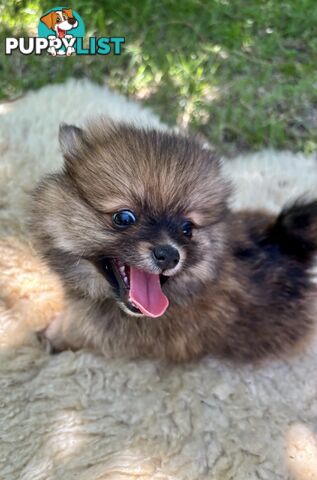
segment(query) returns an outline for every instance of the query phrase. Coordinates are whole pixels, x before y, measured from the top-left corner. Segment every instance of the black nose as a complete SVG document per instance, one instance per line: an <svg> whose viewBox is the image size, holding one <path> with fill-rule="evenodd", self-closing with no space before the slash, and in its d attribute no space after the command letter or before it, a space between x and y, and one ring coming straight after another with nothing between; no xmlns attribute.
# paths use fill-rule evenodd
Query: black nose
<svg viewBox="0 0 317 480"><path fill-rule="evenodd" d="M154 248L152 254L153 252L153 257L157 266L158 266L163 270L174 268L178 263L180 258L179 251L174 247L170 245L159 245Z"/></svg>
<svg viewBox="0 0 317 480"><path fill-rule="evenodd" d="M68 21L71 25L74 25L76 23L76 19L74 17L70 17L69 16Z"/></svg>

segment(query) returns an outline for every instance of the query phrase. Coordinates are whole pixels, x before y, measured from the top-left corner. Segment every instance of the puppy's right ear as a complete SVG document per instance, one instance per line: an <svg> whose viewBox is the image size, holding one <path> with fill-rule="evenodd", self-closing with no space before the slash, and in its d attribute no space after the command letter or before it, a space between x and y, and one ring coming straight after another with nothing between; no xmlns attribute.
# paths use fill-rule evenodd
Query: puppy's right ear
<svg viewBox="0 0 317 480"><path fill-rule="evenodd" d="M87 144L85 140L85 134L84 130L73 125L69 125L62 123L59 128L59 141L62 153L66 161L75 159Z"/></svg>
<svg viewBox="0 0 317 480"><path fill-rule="evenodd" d="M46 25L48 29L53 29L54 26L56 22L56 18L57 16L56 12L51 12L41 17L40 20Z"/></svg>

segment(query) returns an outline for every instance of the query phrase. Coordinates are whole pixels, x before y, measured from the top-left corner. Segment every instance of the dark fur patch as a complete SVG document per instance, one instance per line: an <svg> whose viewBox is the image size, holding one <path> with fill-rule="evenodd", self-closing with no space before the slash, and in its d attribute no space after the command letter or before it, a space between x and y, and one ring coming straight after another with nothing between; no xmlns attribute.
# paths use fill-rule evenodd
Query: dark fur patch
<svg viewBox="0 0 317 480"><path fill-rule="evenodd" d="M317 246L317 201L305 202L298 201L293 205L286 208L282 211L272 228L269 234L273 241L280 246L282 252L309 263L316 252Z"/></svg>

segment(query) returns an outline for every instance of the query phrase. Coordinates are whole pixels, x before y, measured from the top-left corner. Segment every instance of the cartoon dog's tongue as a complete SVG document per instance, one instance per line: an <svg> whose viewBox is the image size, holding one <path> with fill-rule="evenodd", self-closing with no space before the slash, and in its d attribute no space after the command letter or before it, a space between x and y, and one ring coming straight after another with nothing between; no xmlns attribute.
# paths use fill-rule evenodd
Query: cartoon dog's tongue
<svg viewBox="0 0 317 480"><path fill-rule="evenodd" d="M162 291L160 283L160 278L158 274L153 274L145 272L134 267L130 266L130 283L129 300L133 302L140 310L145 315L152 317L159 317L165 312L169 304L169 301Z"/></svg>
<svg viewBox="0 0 317 480"><path fill-rule="evenodd" d="M58 27L57 26L58 30L58 37L61 38L65 37L65 30L62 29Z"/></svg>

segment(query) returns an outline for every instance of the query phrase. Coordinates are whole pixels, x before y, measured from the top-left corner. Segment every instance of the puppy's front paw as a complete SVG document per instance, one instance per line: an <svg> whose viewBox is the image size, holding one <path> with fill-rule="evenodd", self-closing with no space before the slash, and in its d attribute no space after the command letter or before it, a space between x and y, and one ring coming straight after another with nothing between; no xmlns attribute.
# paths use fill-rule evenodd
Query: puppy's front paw
<svg viewBox="0 0 317 480"><path fill-rule="evenodd" d="M53 56L56 56L56 51L54 47L51 47L46 51Z"/></svg>
<svg viewBox="0 0 317 480"><path fill-rule="evenodd" d="M56 353L60 352L66 348L62 339L61 325L62 323L62 315L58 313L53 320L46 328L42 330L37 332L37 336L38 340L43 348L47 353Z"/></svg>
<svg viewBox="0 0 317 480"><path fill-rule="evenodd" d="M66 53L67 56L71 56L72 54L73 52L74 54L75 50L73 47L68 47Z"/></svg>
<svg viewBox="0 0 317 480"><path fill-rule="evenodd" d="M54 353L54 349L53 346L46 336L46 329L36 332L36 337L44 351L49 354Z"/></svg>

